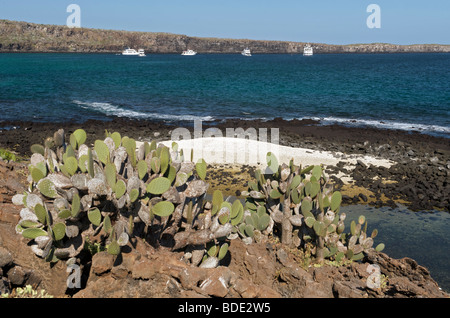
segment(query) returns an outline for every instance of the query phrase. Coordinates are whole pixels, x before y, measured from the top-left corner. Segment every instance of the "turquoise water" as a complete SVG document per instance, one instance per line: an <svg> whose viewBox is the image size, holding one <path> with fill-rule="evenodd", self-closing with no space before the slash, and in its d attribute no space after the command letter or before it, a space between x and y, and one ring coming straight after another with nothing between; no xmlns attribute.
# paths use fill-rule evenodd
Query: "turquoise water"
<svg viewBox="0 0 450 318"><path fill-rule="evenodd" d="M345 222L347 231L349 231L351 221L356 220L361 215L365 216L368 223L368 233L370 234L373 229L378 229L378 234L374 241L376 246L380 243L384 243L386 248L382 251L392 257L397 259L405 257L409 257L417 261L419 265L424 266L430 270L431 276L439 285L445 291L450 292L450 238L449 234L450 222L450 214L447 212L413 212L404 207L400 207L393 209L387 207L377 208L360 205L354 206L343 206L340 211L346 213L347 217Z"/></svg>
<svg viewBox="0 0 450 318"><path fill-rule="evenodd" d="M119 56L112 54L0 54L0 120L67 121L83 122L87 119L107 120L112 116L170 121L185 121L241 118L251 120L256 118L269 119L280 117L287 119L300 118L322 118L324 123L336 122L348 125L366 125L393 129L416 130L432 134L450 136L450 54L382 54L316 55L312 57L304 57L300 55L257 55L247 58L240 55L200 55L188 57L177 55L148 55L144 58Z"/></svg>

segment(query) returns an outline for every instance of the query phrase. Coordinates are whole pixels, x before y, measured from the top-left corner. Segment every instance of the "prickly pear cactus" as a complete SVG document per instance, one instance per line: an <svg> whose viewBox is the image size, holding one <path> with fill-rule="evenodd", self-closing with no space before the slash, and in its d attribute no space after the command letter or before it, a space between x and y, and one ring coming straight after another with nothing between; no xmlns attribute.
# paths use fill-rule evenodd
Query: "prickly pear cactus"
<svg viewBox="0 0 450 318"><path fill-rule="evenodd" d="M130 239L137 236L145 239L157 246L162 244L178 249L184 248L190 245L205 245L216 238L227 236L231 226L226 226L216 218L206 220L211 211L204 208L205 202L204 198L209 185L204 180L206 173L206 163L202 160L196 164L171 158L180 158L177 145L170 149L164 146L146 142L137 147L136 141L117 132L112 133L106 132L105 140L96 140L93 147L86 146L87 134L83 129L78 129L67 137L63 129L59 129L53 136L46 139L44 145L33 145L30 149L34 152L30 161L29 192L15 195L13 203L24 206L16 230L29 240L33 251L39 256L51 262L78 256L84 246L85 241L100 237L101 243L108 252L118 256L122 246L127 245ZM196 231L209 234L205 236L200 235L187 237L187 233L195 233Z"/></svg>
<svg viewBox="0 0 450 318"><path fill-rule="evenodd" d="M242 194L246 196L244 220L239 226L239 232L248 243L256 236L259 240L262 229L274 233L272 227L276 226L282 243L302 248L311 243L316 259L320 262L327 258L340 261L345 259L358 260L364 258L364 253L372 249L373 239L376 235L376 229L369 238L366 233L367 225L366 221L364 229L361 228L365 221L365 217L361 216L357 225L354 221L351 227L351 236L344 233L344 221L346 216L340 210L343 195L338 191L333 191L333 186L321 167L317 165L307 167L295 166L292 159L288 164L278 165L278 159L271 153L267 153L267 167L265 175L260 169L255 172L255 180L248 183L249 189ZM380 243L375 250L381 251L384 245Z"/></svg>

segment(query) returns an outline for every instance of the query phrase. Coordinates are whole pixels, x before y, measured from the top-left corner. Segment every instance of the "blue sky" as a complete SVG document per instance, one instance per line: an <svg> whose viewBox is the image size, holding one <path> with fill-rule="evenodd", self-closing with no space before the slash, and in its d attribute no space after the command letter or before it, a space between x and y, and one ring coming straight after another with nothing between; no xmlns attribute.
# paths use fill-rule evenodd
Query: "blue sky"
<svg viewBox="0 0 450 318"><path fill-rule="evenodd" d="M67 5L74 3L81 7L81 27L93 28L174 33L205 37L238 38L314 42L334 44L366 43L381 42L400 44L429 43L450 44L450 0L434 0L430 1L418 0L285 0L229 0L225 1L209 0L132 0L126 1L106 0L0 0L0 19L5 19L38 23L63 25L70 14L66 12ZM381 29L369 29L365 22L370 14L366 12L367 6L373 3L381 7Z"/></svg>

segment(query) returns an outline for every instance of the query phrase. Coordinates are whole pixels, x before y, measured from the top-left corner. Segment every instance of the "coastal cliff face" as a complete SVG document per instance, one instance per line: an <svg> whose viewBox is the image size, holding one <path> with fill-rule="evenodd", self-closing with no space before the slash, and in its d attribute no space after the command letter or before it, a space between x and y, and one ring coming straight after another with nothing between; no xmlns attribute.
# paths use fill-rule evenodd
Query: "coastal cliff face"
<svg viewBox="0 0 450 318"><path fill-rule="evenodd" d="M287 54L298 54L303 52L306 42L273 41L238 39L204 38L165 33L121 31L79 28L70 28L63 26L37 24L4 20L0 20L0 52L59 52L94 53L114 53L121 52L124 47L143 48L148 53L179 53L187 49L193 49L200 53L239 53L246 47L251 48L252 53ZM425 53L450 52L450 45L428 44L406 45L399 45L382 43L339 45L333 45L317 43L311 43L315 53Z"/></svg>

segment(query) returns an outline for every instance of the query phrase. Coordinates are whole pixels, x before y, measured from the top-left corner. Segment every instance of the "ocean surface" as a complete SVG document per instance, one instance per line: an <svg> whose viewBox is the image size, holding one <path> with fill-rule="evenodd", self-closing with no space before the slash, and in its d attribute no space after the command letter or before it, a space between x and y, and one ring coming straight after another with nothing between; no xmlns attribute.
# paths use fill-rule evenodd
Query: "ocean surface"
<svg viewBox="0 0 450 318"><path fill-rule="evenodd" d="M306 118L321 119L323 124L332 123L355 126L372 126L390 129L400 129L450 137L450 54L332 54L307 57L300 55L274 55L264 54L245 57L239 54L183 56L179 55L149 55L143 57L108 54L11 54L0 54L0 121L13 120L72 122L82 122L88 119L107 120L113 116L176 122L200 119L204 121L228 119L272 119L278 117L286 119L299 119Z"/></svg>

